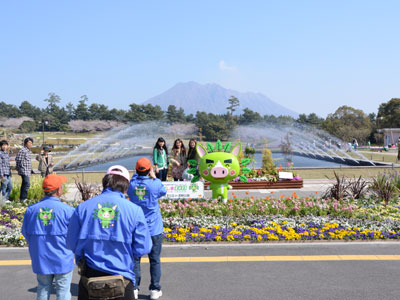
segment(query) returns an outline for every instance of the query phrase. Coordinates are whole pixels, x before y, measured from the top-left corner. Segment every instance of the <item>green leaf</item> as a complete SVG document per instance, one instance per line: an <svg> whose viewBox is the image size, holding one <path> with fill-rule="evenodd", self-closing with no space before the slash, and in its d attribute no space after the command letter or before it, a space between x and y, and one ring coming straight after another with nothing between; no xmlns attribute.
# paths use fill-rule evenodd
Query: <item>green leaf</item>
<svg viewBox="0 0 400 300"><path fill-rule="evenodd" d="M244 175L240 175L240 181L247 183L248 181L247 177Z"/></svg>
<svg viewBox="0 0 400 300"><path fill-rule="evenodd" d="M218 140L216 144L216 148L218 151L222 150L222 144L220 140Z"/></svg>
<svg viewBox="0 0 400 300"><path fill-rule="evenodd" d="M207 148L209 152L213 152L215 150L213 145L211 143L207 142Z"/></svg>
<svg viewBox="0 0 400 300"><path fill-rule="evenodd" d="M188 160L189 165L192 167L196 167L197 165L197 161L195 160Z"/></svg>
<svg viewBox="0 0 400 300"><path fill-rule="evenodd" d="M197 182L198 180L199 182L200 176L194 176L191 181L193 183Z"/></svg>
<svg viewBox="0 0 400 300"><path fill-rule="evenodd" d="M243 166L249 165L248 164L252 161L248 158L244 158L244 160L243 158L240 164Z"/></svg>
<svg viewBox="0 0 400 300"><path fill-rule="evenodd" d="M224 147L224 151L226 152L230 152L231 146L231 142L227 142Z"/></svg>
<svg viewBox="0 0 400 300"><path fill-rule="evenodd" d="M189 174L196 175L197 173L197 169L195 168L191 168L186 172Z"/></svg>
<svg viewBox="0 0 400 300"><path fill-rule="evenodd" d="M244 169L243 167L241 171L246 174L246 173L250 173L251 171L251 169L246 167L244 167Z"/></svg>

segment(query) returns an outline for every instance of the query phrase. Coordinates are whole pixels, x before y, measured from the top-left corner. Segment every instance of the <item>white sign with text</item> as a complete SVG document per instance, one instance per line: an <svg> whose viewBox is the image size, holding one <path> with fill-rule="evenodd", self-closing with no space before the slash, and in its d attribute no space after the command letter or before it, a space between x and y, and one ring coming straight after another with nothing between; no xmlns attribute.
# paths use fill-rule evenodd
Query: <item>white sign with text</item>
<svg viewBox="0 0 400 300"><path fill-rule="evenodd" d="M191 183L190 181L178 181L170 182L164 181L162 182L167 191L167 193L163 198L175 199L190 198L194 199L195 198L203 198L204 196L204 183L199 181L195 183Z"/></svg>

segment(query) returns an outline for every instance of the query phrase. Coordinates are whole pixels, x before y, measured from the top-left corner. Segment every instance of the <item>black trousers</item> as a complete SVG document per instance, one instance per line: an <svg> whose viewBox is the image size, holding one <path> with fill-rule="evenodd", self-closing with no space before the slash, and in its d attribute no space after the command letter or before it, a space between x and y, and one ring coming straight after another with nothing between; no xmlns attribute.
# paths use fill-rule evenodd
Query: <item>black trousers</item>
<svg viewBox="0 0 400 300"><path fill-rule="evenodd" d="M89 278L94 277L107 276L114 275L112 274L111 274L96 270L87 266L86 265L85 276ZM116 298L114 299L117 300L129 300L134 299L134 291L132 282L130 281L125 290L125 294L124 297ZM89 298L87 290L82 283L82 280L80 280L79 283L78 296L78 300L89 300Z"/></svg>

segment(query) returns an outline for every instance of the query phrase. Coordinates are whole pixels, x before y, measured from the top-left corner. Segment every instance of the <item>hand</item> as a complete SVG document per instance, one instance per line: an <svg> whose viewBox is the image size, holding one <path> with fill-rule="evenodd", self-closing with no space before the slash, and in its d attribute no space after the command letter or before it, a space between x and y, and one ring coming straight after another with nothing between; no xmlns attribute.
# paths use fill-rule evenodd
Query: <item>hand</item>
<svg viewBox="0 0 400 300"><path fill-rule="evenodd" d="M180 167L182 165L178 162L177 161L177 166Z"/></svg>
<svg viewBox="0 0 400 300"><path fill-rule="evenodd" d="M159 173L159 169L157 165L156 167L156 173L158 174Z"/></svg>
<svg viewBox="0 0 400 300"><path fill-rule="evenodd" d="M154 179L157 177L155 176L153 168L150 168L149 176Z"/></svg>

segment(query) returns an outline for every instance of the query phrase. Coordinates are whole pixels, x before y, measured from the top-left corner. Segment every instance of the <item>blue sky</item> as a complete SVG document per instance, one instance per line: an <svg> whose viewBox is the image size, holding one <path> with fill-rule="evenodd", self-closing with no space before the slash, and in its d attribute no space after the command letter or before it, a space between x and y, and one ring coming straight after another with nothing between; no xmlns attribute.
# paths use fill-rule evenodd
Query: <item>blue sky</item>
<svg viewBox="0 0 400 300"><path fill-rule="evenodd" d="M104 1L100 0L70 1L9 1L0 1L0 100L18 105L25 100L43 108L48 92L54 92L62 98L62 104L78 102L81 95L87 94L90 103L103 103L111 107L127 109L130 103L140 103L168 89L179 82L194 81L201 83L218 83L224 87L244 91L261 92L275 101L300 113L316 113L324 117L342 105L349 105L363 110L368 113L377 111L379 104L400 96L400 20L398 16L400 1L295 1L184 1Z"/></svg>

